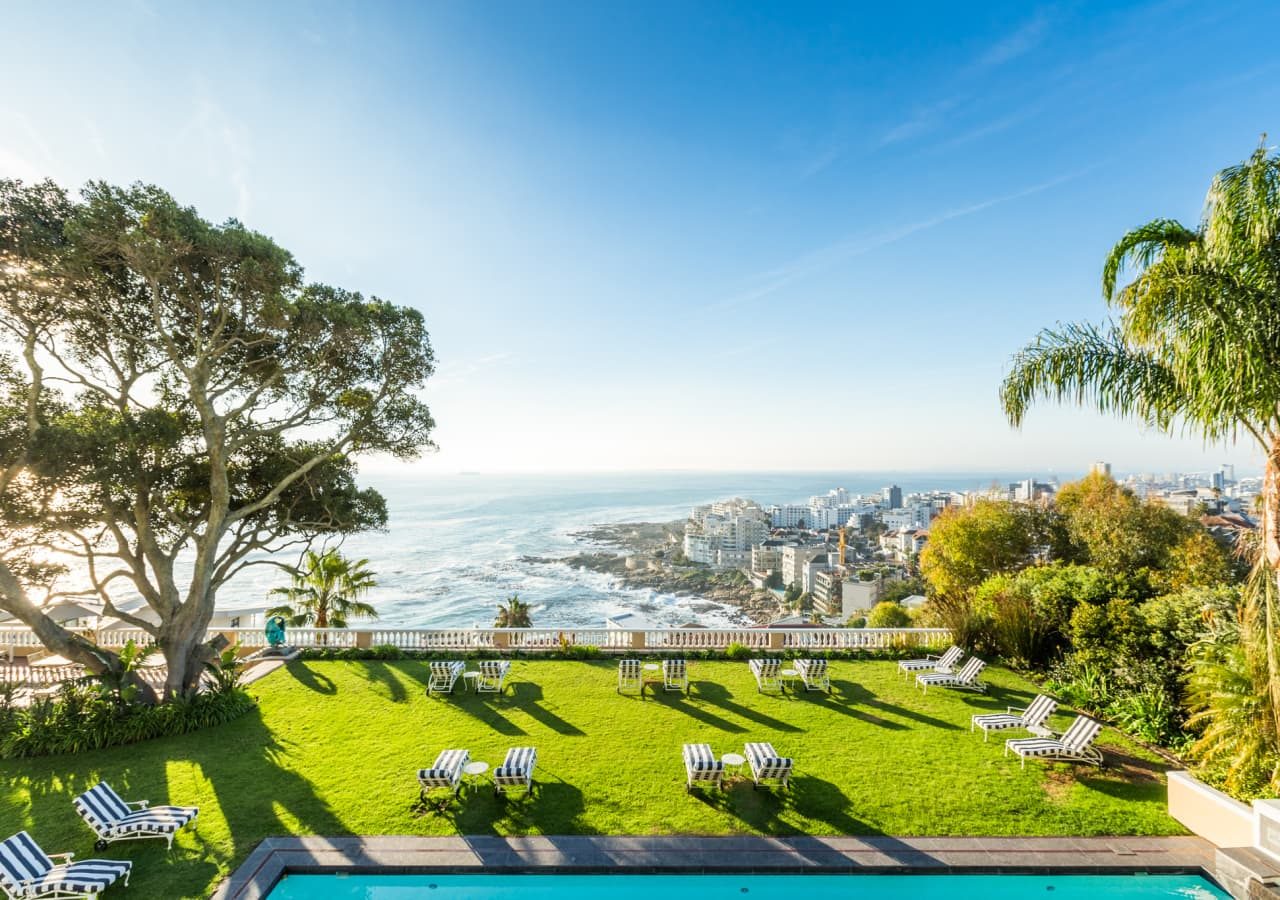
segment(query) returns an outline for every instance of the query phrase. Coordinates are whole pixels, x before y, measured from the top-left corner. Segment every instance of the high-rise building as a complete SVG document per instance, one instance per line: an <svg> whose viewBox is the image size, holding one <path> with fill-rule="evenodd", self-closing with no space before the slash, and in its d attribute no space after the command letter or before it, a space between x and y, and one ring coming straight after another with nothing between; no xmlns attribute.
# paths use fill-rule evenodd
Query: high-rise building
<svg viewBox="0 0 1280 900"><path fill-rule="evenodd" d="M1221 472L1224 482L1228 484L1234 484L1236 480L1235 477L1234 464L1228 463L1224 463L1221 468Z"/></svg>
<svg viewBox="0 0 1280 900"><path fill-rule="evenodd" d="M900 509L903 505L903 497L901 488L896 485L891 485L883 488L881 494L884 505L889 509Z"/></svg>
<svg viewBox="0 0 1280 900"><path fill-rule="evenodd" d="M1091 468L1091 474L1100 474L1110 478L1112 474L1111 465L1109 462L1101 461L1095 461Z"/></svg>

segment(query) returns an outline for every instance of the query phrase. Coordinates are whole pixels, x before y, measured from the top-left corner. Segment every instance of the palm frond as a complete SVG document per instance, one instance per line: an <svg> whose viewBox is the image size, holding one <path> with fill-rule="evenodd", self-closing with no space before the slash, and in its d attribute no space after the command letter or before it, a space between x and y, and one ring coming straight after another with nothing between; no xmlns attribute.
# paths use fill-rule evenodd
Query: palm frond
<svg viewBox="0 0 1280 900"><path fill-rule="evenodd" d="M1103 295L1110 302L1116 297L1116 285L1120 272L1129 266L1145 270L1171 248L1183 248L1191 246L1199 241L1198 234L1173 219L1157 219L1131 230L1122 237L1109 253L1103 268Z"/></svg>

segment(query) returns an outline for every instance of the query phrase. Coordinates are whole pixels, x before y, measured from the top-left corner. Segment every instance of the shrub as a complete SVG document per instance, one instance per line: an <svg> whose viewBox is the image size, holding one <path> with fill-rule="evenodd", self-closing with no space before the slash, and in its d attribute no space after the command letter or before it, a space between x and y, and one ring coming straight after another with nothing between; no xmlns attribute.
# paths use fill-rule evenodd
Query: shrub
<svg viewBox="0 0 1280 900"><path fill-rule="evenodd" d="M242 689L200 694L189 700L174 700L157 706L135 705L122 706L96 689L82 684L67 684L55 699L38 700L23 710L7 705L0 714L0 758L30 757L79 752L134 743L153 738L183 734L232 721L250 711L256 704Z"/></svg>
<svg viewBox="0 0 1280 900"><path fill-rule="evenodd" d="M750 649L744 645L735 642L728 645L724 653L726 659L739 661L748 659L752 656Z"/></svg>
<svg viewBox="0 0 1280 900"><path fill-rule="evenodd" d="M867 620L866 616L855 616L850 618L847 624L847 627L852 628L863 628L867 627Z"/></svg>
<svg viewBox="0 0 1280 900"><path fill-rule="evenodd" d="M910 613L899 603L892 601L880 601L870 612L867 618L867 628L898 628L907 627L911 621Z"/></svg>

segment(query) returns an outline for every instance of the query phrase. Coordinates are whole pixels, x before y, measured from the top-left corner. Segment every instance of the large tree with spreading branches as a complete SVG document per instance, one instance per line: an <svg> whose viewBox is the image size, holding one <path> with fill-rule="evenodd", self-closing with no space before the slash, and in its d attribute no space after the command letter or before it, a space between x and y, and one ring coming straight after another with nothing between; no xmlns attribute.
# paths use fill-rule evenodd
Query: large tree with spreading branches
<svg viewBox="0 0 1280 900"><path fill-rule="evenodd" d="M206 636L219 589L249 565L280 564L280 552L321 539L381 527L387 522L384 499L356 484L356 458L373 452L409 459L428 447L434 422L419 395L434 363L422 316L413 309L306 280L289 252L235 220L213 225L157 187L91 183L75 196L52 184L0 180L0 607L31 627L45 646L97 672L119 673L119 656L53 621L42 607L63 592L93 596L105 612L150 633L167 662L166 697L189 695L221 643ZM140 616L122 600L141 597L151 612Z"/></svg>

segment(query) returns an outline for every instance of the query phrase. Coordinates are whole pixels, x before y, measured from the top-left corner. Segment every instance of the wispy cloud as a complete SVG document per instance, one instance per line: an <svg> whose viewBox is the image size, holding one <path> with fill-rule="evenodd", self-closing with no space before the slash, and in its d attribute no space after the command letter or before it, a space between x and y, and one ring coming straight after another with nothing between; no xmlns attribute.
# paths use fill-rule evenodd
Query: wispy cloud
<svg viewBox="0 0 1280 900"><path fill-rule="evenodd" d="M252 155L248 129L228 115L218 104L206 99L195 103L195 113L179 133L174 143L181 149L203 154L210 175L224 178L235 196L236 217L243 221L248 219L252 200L249 184L249 171Z"/></svg>
<svg viewBox="0 0 1280 900"><path fill-rule="evenodd" d="M732 296L704 306L704 311L721 311L753 302L784 288L793 283L828 269L850 258L862 255L951 221L978 213L996 206L1037 194L1082 176L1096 167L1091 166L1032 185L1014 192L993 197L964 206L946 210L920 220L875 231L855 234L803 255L780 267L760 273L753 279L754 285Z"/></svg>
<svg viewBox="0 0 1280 900"><path fill-rule="evenodd" d="M1048 18L1042 11L1032 19L1005 37L993 44L980 54L975 63L978 68L989 68L1002 65L1024 55L1034 49L1041 41L1048 28Z"/></svg>
<svg viewBox="0 0 1280 900"><path fill-rule="evenodd" d="M960 96L953 96L917 109L908 117L891 128L881 137L880 146L886 146L922 136L939 128L944 122L948 114L960 106L964 98Z"/></svg>
<svg viewBox="0 0 1280 900"><path fill-rule="evenodd" d="M455 363L440 363L428 386L436 388L466 381L483 371L503 365L514 359L513 353L505 352L497 352L466 360L462 360Z"/></svg>

